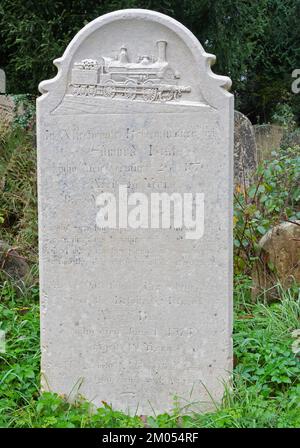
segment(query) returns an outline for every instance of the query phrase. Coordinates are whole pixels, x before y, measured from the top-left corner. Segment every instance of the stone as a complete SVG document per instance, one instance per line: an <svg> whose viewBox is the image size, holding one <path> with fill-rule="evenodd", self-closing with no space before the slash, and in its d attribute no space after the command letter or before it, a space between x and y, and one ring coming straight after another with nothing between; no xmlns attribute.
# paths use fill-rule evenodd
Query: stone
<svg viewBox="0 0 300 448"><path fill-rule="evenodd" d="M16 249L9 246L9 244L1 240L0 241L0 270L4 271L9 277L15 280L23 280L30 275L30 268L25 258L18 253Z"/></svg>
<svg viewBox="0 0 300 448"><path fill-rule="evenodd" d="M235 111L234 116L234 179L235 187L244 189L254 182L254 174L257 168L257 151L254 130L252 124L248 118L240 112Z"/></svg>
<svg viewBox="0 0 300 448"><path fill-rule="evenodd" d="M254 128L256 142L257 148L257 158L258 162L265 160L270 160L272 157L272 152L279 149L284 135L284 127L278 125L266 124L261 125L255 125Z"/></svg>
<svg viewBox="0 0 300 448"><path fill-rule="evenodd" d="M43 81L39 87L42 96L37 99L37 124L41 305L42 387L68 396L71 401L78 392L98 407L104 400L116 409L147 415L172 410L175 395L181 404L196 403L192 407L203 410L214 409L213 400L220 402L232 368L232 242L233 96L227 91L231 84L229 78L212 74L210 67L215 58L205 52L191 32L175 20L157 12L133 9L119 11L102 16L87 25L74 37L61 58L54 61L59 73L53 80Z"/></svg>
<svg viewBox="0 0 300 448"><path fill-rule="evenodd" d="M260 249L260 260L256 264L253 271L253 296L256 297L262 295L269 300L277 299L279 296L276 286L279 282L284 289L289 287L295 282L300 284L300 221L295 221L295 223L291 222L283 222L269 230L261 239L259 243Z"/></svg>
<svg viewBox="0 0 300 448"><path fill-rule="evenodd" d="M2 69L0 69L0 94L6 93L6 78L5 71Z"/></svg>

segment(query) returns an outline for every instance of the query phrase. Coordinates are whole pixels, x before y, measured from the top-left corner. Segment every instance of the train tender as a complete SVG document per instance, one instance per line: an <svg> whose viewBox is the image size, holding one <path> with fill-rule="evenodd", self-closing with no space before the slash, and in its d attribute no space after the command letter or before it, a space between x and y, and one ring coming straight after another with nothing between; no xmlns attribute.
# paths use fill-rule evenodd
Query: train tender
<svg viewBox="0 0 300 448"><path fill-rule="evenodd" d="M169 64L167 60L166 53L167 42L161 40L157 42L158 57L148 56L140 56L137 62L130 62L128 55L127 48L123 46L116 58L106 57L102 57L100 61L90 59L86 59L75 63L72 70L72 76L70 86L71 90L71 94L78 96L102 96L110 98L118 97L133 100L138 99L149 102L162 102L175 100L182 96L183 93L189 93L192 89L188 86L177 85L181 75L173 69Z"/></svg>

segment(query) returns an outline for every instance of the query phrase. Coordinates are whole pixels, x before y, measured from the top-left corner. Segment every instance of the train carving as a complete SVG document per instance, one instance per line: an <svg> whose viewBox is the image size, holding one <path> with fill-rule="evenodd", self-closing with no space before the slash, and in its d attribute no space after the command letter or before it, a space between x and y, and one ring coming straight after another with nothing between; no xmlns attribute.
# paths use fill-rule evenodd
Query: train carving
<svg viewBox="0 0 300 448"><path fill-rule="evenodd" d="M102 57L100 61L90 59L86 59L75 63L72 70L72 74L70 86L72 95L79 96L103 96L109 98L126 98L130 100L136 99L149 102L162 102L178 100L183 94L191 92L191 87L187 86L178 85L180 74L171 67L167 60L166 53L167 41L159 40L157 44L158 57L148 56L139 56L137 62L130 62L126 46L121 47L119 54L115 58L109 57Z"/></svg>

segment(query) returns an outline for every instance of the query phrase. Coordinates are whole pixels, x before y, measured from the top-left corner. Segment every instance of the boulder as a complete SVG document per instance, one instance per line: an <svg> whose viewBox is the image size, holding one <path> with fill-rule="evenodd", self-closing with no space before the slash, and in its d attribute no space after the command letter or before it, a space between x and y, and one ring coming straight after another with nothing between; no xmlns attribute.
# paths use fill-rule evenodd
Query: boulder
<svg viewBox="0 0 300 448"><path fill-rule="evenodd" d="M11 278L15 280L22 280L26 278L29 274L30 270L29 266L24 257L21 256L15 249L10 247L6 242L0 240L0 270L4 272Z"/></svg>
<svg viewBox="0 0 300 448"><path fill-rule="evenodd" d="M289 287L295 282L300 284L300 221L295 221L295 223L289 222L284 222L276 226L267 232L262 238L259 243L260 249L260 259L255 265L253 271L253 296L256 297L261 293L265 294L266 299L270 300L278 298L278 290L276 286L279 282L284 289Z"/></svg>

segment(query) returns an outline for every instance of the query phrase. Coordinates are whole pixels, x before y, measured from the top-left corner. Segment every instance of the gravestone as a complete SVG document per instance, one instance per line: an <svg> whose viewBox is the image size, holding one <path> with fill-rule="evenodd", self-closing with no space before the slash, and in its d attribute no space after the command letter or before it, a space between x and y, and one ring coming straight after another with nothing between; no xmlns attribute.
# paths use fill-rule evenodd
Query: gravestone
<svg viewBox="0 0 300 448"><path fill-rule="evenodd" d="M62 57L54 62L58 69L56 78L40 83L41 96L37 102L37 120L41 302L42 387L72 397L78 392L99 407L103 400L120 410L149 414L171 410L176 396L181 403L196 402L194 406L202 410L215 408L210 397L220 403L232 366L231 319L232 311L232 195L233 97L228 91L230 79L212 73L210 68L215 56L205 53L197 39L180 23L162 14L145 10L122 10L102 16L85 26L70 43Z"/></svg>
<svg viewBox="0 0 300 448"><path fill-rule="evenodd" d="M270 160L272 157L272 151L278 151L282 142L284 135L284 129L282 126L269 124L264 124L262 125L254 125L255 136L257 148L257 158L258 162L262 162L264 160Z"/></svg>
<svg viewBox="0 0 300 448"><path fill-rule="evenodd" d="M4 70L0 69L0 94L6 93L6 76Z"/></svg>
<svg viewBox="0 0 300 448"><path fill-rule="evenodd" d="M246 116L235 110L234 117L234 183L236 187L243 188L248 187L254 180L254 174L257 167L257 151L254 131L251 122Z"/></svg>

